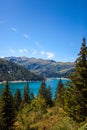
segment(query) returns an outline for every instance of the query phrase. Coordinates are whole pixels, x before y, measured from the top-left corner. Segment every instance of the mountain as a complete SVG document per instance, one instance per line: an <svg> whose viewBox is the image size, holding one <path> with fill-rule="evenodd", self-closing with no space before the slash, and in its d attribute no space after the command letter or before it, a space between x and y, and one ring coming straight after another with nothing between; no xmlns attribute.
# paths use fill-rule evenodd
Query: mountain
<svg viewBox="0 0 87 130"><path fill-rule="evenodd" d="M10 61L10 62L14 62L22 66L23 66L32 72L36 73L37 74L48 78L49 77L66 77L74 71L74 63L72 62L57 62L53 60L46 60L33 58L21 57L6 57L3 59Z"/></svg>
<svg viewBox="0 0 87 130"><path fill-rule="evenodd" d="M29 71L25 68L24 67L11 62L7 61L3 59L0 59L0 81L3 81L7 79L7 77L9 81L13 81L24 80L28 81L32 80L36 81L37 80L43 80L43 78L42 77L35 74Z"/></svg>

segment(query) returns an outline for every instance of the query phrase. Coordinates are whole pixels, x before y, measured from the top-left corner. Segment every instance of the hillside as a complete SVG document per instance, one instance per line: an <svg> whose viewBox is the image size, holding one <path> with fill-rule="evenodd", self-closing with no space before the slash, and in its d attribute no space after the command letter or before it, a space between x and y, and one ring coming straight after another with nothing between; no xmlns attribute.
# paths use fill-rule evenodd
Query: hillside
<svg viewBox="0 0 87 130"><path fill-rule="evenodd" d="M33 72L39 75L46 77L66 77L71 73L74 71L74 63L72 62L57 62L53 60L49 60L37 59L33 58L21 57L6 57L5 60L7 60L11 62L14 62L18 64L23 66L32 72Z"/></svg>
<svg viewBox="0 0 87 130"><path fill-rule="evenodd" d="M17 80L15 81L21 80L25 80L29 81L30 80L35 80L33 81L38 80L42 80L43 78L42 77L37 75L33 73L32 73L25 68L21 66L11 62L1 59L0 60L0 81L2 81L6 80L7 77L9 81L13 81Z"/></svg>

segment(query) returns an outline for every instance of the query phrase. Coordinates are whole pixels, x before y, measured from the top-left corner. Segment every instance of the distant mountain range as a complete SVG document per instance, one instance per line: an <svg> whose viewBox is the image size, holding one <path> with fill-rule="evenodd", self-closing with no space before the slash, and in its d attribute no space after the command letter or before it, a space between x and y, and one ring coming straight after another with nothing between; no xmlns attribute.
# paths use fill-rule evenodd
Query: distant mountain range
<svg viewBox="0 0 87 130"><path fill-rule="evenodd" d="M13 62L24 67L30 71L35 73L36 74L40 75L46 78L53 77L66 77L71 74L74 70L74 62L57 62L53 60L46 60L33 58L21 57L5 57L4 59L13 63Z"/></svg>
<svg viewBox="0 0 87 130"><path fill-rule="evenodd" d="M0 81L3 81L7 79L10 81L17 81L21 80L24 81L22 80L31 81L29 80L33 81L32 80L34 81L39 80L43 80L44 78L33 73L29 71L25 68L24 67L14 63L7 61L3 59L0 59Z"/></svg>

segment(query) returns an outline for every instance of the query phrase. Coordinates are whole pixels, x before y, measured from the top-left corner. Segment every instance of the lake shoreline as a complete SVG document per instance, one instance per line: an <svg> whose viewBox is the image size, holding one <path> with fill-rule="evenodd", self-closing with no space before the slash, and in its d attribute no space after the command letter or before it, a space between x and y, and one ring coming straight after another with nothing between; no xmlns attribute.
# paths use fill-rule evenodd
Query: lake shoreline
<svg viewBox="0 0 87 130"><path fill-rule="evenodd" d="M13 96L18 88L23 96L24 88L26 85L27 82L31 91L32 93L33 91L34 96L37 96L39 90L41 85L41 81L24 81L21 80L17 81L10 81L9 84L10 92L11 90ZM46 83L46 87L50 87L49 86L51 87L52 97L54 97L56 88L58 84L60 78L50 78L48 79L47 79L45 83ZM0 87L1 91L2 89L3 91L6 81L2 82L1 81ZM64 85L66 84L67 80L66 78L61 78L62 81Z"/></svg>
<svg viewBox="0 0 87 130"><path fill-rule="evenodd" d="M23 80L20 80L16 81L8 81L10 83L15 83L28 82L42 82L38 80L36 81L31 80L29 81ZM65 80L69 80L69 78L63 78L65 77L57 78L54 77L50 78L46 78L46 82L48 80L54 79L58 79L59 80L60 79ZM7 81L3 81L1 82L0 83L1 84L5 84L6 82Z"/></svg>
<svg viewBox="0 0 87 130"><path fill-rule="evenodd" d="M28 82L41 82L39 80L35 81L28 81L24 80L26 81L18 80L20 81L8 81L8 83L15 83ZM0 84L2 84L6 83L6 81L2 81L1 83L0 81Z"/></svg>

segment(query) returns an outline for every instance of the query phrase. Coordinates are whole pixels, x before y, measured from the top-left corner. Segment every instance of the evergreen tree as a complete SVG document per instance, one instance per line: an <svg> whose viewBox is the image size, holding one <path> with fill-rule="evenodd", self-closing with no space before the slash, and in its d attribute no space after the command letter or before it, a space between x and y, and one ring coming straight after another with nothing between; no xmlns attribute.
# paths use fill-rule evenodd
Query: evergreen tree
<svg viewBox="0 0 87 130"><path fill-rule="evenodd" d="M47 91L45 82L44 80L41 84L38 94L38 96L40 96L44 98L46 101L46 93Z"/></svg>
<svg viewBox="0 0 87 130"><path fill-rule="evenodd" d="M47 90L45 81L43 81L41 85L38 93L38 97L44 98L47 105L47 99L48 101L47 96Z"/></svg>
<svg viewBox="0 0 87 130"><path fill-rule="evenodd" d="M61 78L60 78L57 86L55 96L55 100L56 104L57 104L62 107L64 106L64 91L65 93L64 84L62 82Z"/></svg>
<svg viewBox="0 0 87 130"><path fill-rule="evenodd" d="M46 104L50 106L50 108L53 104L52 97L51 88L52 87L48 86L46 96Z"/></svg>
<svg viewBox="0 0 87 130"><path fill-rule="evenodd" d="M11 93L9 89L8 81L7 81L3 92L1 97L0 104L0 129L3 130L10 130L14 129L12 128L13 126L15 115L15 111L13 103L13 98Z"/></svg>
<svg viewBox="0 0 87 130"><path fill-rule="evenodd" d="M18 89L17 88L15 95L14 94L14 98L13 101L14 99L14 104L17 111L19 110L22 99L20 90Z"/></svg>
<svg viewBox="0 0 87 130"><path fill-rule="evenodd" d="M24 94L23 95L21 107L23 107L24 104L30 104L31 102L32 99L33 101L34 97L33 93L30 92L30 87L29 89L28 82L24 88Z"/></svg>
<svg viewBox="0 0 87 130"><path fill-rule="evenodd" d="M83 38L82 47L81 45L80 54L79 52L78 57L75 63L75 71L71 74L70 78L72 82L71 84L71 82L67 85L69 86L66 91L66 109L71 117L73 117L73 119L79 122L84 121L86 119L87 115L87 51L86 42L85 38Z"/></svg>
<svg viewBox="0 0 87 130"><path fill-rule="evenodd" d="M44 98L46 103L46 105L52 106L52 98L51 89L50 85L47 89L46 86L46 84L44 80L41 85L38 93L38 97Z"/></svg>
<svg viewBox="0 0 87 130"><path fill-rule="evenodd" d="M30 121L29 116L30 112L29 114L30 110L30 108L29 104L25 104L22 110L18 112L17 117L16 115L16 120L14 124L15 127L14 130L30 130Z"/></svg>
<svg viewBox="0 0 87 130"><path fill-rule="evenodd" d="M24 88L23 100L23 104L28 103L29 105L30 101L30 92L28 84L28 82Z"/></svg>
<svg viewBox="0 0 87 130"><path fill-rule="evenodd" d="M83 38L82 46L79 55L78 53L78 57L75 63L75 71L70 77L74 84L75 85L77 86L78 84L78 88L79 90L82 89L86 88L87 84L87 50L85 38Z"/></svg>
<svg viewBox="0 0 87 130"><path fill-rule="evenodd" d="M38 112L38 114L42 114L41 115L46 112L46 109L47 107L45 99L40 95L40 97L36 97L31 103L31 108L30 106L31 110L33 110L34 112Z"/></svg>

